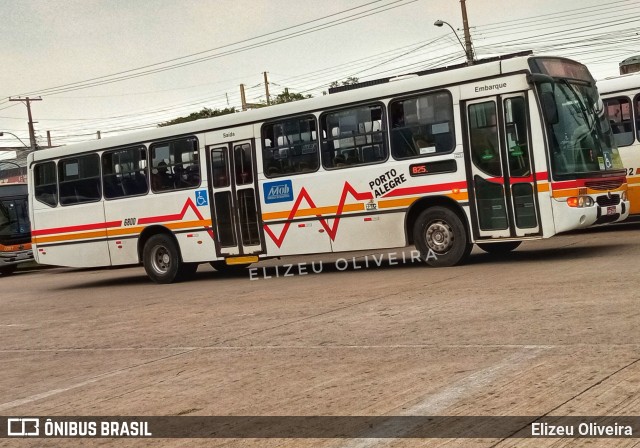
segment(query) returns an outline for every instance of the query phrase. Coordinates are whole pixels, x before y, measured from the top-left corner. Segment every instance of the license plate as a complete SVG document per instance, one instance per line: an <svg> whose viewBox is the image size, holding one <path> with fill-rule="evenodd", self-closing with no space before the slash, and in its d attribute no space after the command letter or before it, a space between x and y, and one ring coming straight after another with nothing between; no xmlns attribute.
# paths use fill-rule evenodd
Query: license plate
<svg viewBox="0 0 640 448"><path fill-rule="evenodd" d="M614 215L616 212L616 207L614 206L608 206L607 209L607 215Z"/></svg>

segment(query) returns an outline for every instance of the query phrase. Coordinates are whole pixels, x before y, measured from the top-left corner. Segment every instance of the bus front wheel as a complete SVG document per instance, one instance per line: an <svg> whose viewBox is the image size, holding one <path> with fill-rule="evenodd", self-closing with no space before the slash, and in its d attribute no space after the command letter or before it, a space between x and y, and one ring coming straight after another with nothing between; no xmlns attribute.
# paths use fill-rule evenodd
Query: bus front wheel
<svg viewBox="0 0 640 448"><path fill-rule="evenodd" d="M181 260L178 247L174 239L168 235L164 234L158 234L153 236L145 243L143 251L143 262L146 273L154 282L161 284L166 284L171 283L180 279L181 275L185 269Z"/></svg>
<svg viewBox="0 0 640 448"><path fill-rule="evenodd" d="M452 266L462 263L470 253L473 246L469 241L465 226L459 216L452 210L445 207L436 206L423 211L418 217L414 226L414 242L421 255L422 259L429 265L435 267L445 267Z"/></svg>

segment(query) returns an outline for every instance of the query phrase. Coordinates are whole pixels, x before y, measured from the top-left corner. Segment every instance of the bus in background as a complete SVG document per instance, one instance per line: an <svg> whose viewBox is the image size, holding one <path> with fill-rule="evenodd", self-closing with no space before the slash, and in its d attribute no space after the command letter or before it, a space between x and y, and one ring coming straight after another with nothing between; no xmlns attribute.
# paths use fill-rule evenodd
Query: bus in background
<svg viewBox="0 0 640 448"><path fill-rule="evenodd" d="M35 257L38 263L82 267L143 263L147 275L156 283L169 283L192 275L200 263L210 263L220 271L243 268L262 259L284 256L416 246L427 265L448 267L465 261L474 243L489 252L509 252L523 241L547 238L558 233L625 219L628 214L627 183L594 80L585 65L564 58L535 56L528 52L400 77L377 80L325 96L59 148L32 152L28 157L30 208Z"/></svg>
<svg viewBox="0 0 640 448"><path fill-rule="evenodd" d="M640 54L626 59L622 61L619 65L620 74L622 75L636 72L640 72Z"/></svg>
<svg viewBox="0 0 640 448"><path fill-rule="evenodd" d="M30 227L27 202L27 184L0 184L0 274L5 275L12 274L17 268L19 264L34 260L32 251Z"/></svg>
<svg viewBox="0 0 640 448"><path fill-rule="evenodd" d="M597 82L597 86L606 107L607 113L614 136L623 165L627 172L629 198L631 202L631 215L640 215L640 72L639 72L602 79Z"/></svg>

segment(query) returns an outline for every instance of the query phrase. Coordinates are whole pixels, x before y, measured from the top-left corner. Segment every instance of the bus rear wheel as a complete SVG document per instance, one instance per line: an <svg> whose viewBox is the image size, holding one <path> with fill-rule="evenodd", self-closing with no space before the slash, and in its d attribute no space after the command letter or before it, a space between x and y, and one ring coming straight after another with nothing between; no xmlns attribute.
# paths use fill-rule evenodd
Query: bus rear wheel
<svg viewBox="0 0 640 448"><path fill-rule="evenodd" d="M435 267L448 267L462 263L468 256L473 246L469 241L465 226L459 216L451 209L439 206L435 206L423 211L418 217L414 226L414 242L421 255L422 259L429 265Z"/></svg>
<svg viewBox="0 0 640 448"><path fill-rule="evenodd" d="M511 241L509 242L483 243L478 243L478 247L479 247L484 251L491 254L506 254L514 250L521 245L521 241Z"/></svg>
<svg viewBox="0 0 640 448"><path fill-rule="evenodd" d="M154 282L161 284L167 284L175 281L179 281L189 268L182 262L177 244L171 236L164 234L158 234L153 236L145 243L143 251L143 262L146 273Z"/></svg>

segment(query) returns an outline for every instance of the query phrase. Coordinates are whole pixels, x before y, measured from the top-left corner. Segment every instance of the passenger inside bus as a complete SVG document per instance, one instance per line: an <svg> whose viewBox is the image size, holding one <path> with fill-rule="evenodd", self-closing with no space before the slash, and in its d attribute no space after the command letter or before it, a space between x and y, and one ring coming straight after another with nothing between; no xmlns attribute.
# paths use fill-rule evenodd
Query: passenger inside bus
<svg viewBox="0 0 640 448"><path fill-rule="evenodd" d="M152 182L152 189L155 191L162 191L174 188L173 187L173 180L165 161L160 161L155 169L152 170L151 180Z"/></svg>

